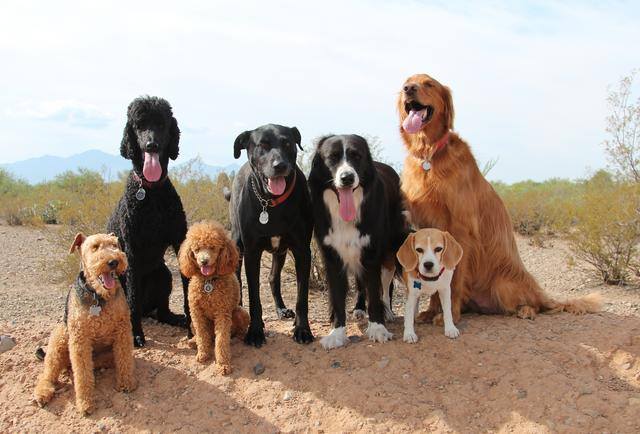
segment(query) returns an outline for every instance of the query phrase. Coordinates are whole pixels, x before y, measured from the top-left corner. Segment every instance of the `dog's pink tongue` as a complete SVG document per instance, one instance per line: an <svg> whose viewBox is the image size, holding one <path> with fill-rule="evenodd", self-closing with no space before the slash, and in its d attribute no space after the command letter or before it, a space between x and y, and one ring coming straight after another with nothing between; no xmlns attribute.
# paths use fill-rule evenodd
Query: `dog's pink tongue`
<svg viewBox="0 0 640 434"><path fill-rule="evenodd" d="M424 110L418 111L411 110L408 115L405 119L402 126L405 131L410 134L414 134L420 130L422 126L422 117Z"/></svg>
<svg viewBox="0 0 640 434"><path fill-rule="evenodd" d="M354 220L356 216L356 212L352 188L347 188L337 189L339 198L339 214L343 220L349 222Z"/></svg>
<svg viewBox="0 0 640 434"><path fill-rule="evenodd" d="M159 180L162 174L162 170L161 166L159 162L159 158L158 153L153 153L145 152L144 156L144 160L143 173L145 179L150 182L155 182Z"/></svg>
<svg viewBox="0 0 640 434"><path fill-rule="evenodd" d="M205 276L209 276L213 271L213 267L210 265L203 265L200 267L201 273Z"/></svg>
<svg viewBox="0 0 640 434"><path fill-rule="evenodd" d="M110 272L106 272L108 273L103 273L101 276L103 284L104 287L108 289L113 289L115 286L115 278L112 277Z"/></svg>
<svg viewBox="0 0 640 434"><path fill-rule="evenodd" d="M271 193L275 195L280 195L284 193L286 186L286 179L282 176L278 176L280 177L268 178L268 188Z"/></svg>

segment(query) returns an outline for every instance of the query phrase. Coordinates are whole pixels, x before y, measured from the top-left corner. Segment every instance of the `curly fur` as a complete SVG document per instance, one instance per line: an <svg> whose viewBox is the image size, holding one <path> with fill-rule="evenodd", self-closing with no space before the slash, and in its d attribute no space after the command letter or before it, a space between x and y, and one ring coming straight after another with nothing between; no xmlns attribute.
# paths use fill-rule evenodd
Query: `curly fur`
<svg viewBox="0 0 640 434"><path fill-rule="evenodd" d="M94 367L116 365L116 389L127 392L135 390L137 383L134 372L133 342L129 309L121 287L117 279L114 289L104 288L98 277L103 273L113 270L120 274L127 268L127 261L125 255L118 247L118 239L112 235L98 234L86 238L78 233L70 251L80 250L82 269L88 283L105 301L99 316L90 316L89 311L90 303L83 302L72 290L67 299L67 322L56 326L50 338L46 355L44 371L38 380L34 394L36 402L43 407L54 395L56 382L61 372L72 367L77 409L82 414L88 414L93 410ZM108 265L112 260L117 260L116 266Z"/></svg>
<svg viewBox="0 0 640 434"><path fill-rule="evenodd" d="M240 299L240 286L234 272L239 260L239 254L236 246L219 223L211 221L195 223L188 231L186 238L181 247L178 256L181 272L190 279L188 296L197 349L197 360L203 364L212 356L212 343L215 334L215 349L216 369L220 374L225 375L231 372L230 338L235 335L243 338L249 325L249 316L245 310L238 306ZM212 275L204 276L201 271L202 263L198 263L199 260L206 261L206 265L213 265ZM214 288L209 294L203 290L206 280L212 280ZM207 252L205 256L200 255L203 251Z"/></svg>

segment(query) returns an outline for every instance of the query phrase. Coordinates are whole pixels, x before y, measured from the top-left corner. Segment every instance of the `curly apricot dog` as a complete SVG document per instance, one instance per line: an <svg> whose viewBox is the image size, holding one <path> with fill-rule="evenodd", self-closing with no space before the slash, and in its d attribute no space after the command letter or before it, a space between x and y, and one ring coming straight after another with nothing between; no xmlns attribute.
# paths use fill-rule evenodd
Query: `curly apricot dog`
<svg viewBox="0 0 640 434"><path fill-rule="evenodd" d="M197 347L197 361L203 363L211 357L213 336L215 333L215 355L217 372L223 375L231 373L230 355L230 339L232 335L244 337L248 328L249 316L239 305L240 295L240 285L234 273L239 260L239 254L236 246L227 235L221 224L211 221L205 221L193 225L188 231L179 253L180 269L183 275L189 278L188 298Z"/></svg>
<svg viewBox="0 0 640 434"><path fill-rule="evenodd" d="M55 328L49 340L48 348L45 358L45 368L37 383L34 394L36 402L42 406L49 402L55 391L55 384L61 372L71 366L76 397L76 407L81 414L88 414L93 410L94 364L104 366L115 364L117 390L127 392L135 390L137 383L134 372L133 342L129 309L118 278L127 269L127 259L119 247L117 238L112 234L99 234L86 237L79 232L71 246L70 253L80 250L81 270L74 286L68 293L65 309L64 322Z"/></svg>

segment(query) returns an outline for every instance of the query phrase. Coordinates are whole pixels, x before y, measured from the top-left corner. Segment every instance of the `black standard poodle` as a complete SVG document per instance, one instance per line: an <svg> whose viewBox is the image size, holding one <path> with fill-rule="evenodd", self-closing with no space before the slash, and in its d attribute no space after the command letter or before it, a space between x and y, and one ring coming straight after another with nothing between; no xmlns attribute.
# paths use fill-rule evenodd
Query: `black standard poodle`
<svg viewBox="0 0 640 434"><path fill-rule="evenodd" d="M126 123L120 149L121 156L132 161L133 168L128 177L125 191L108 223L108 231L116 233L130 265L122 279L131 312L131 318L135 346L140 347L146 343L140 318L155 313L157 320L171 325L189 327L190 321L188 301L188 279L182 275L185 316L172 313L169 308L169 299L172 288L172 276L164 260L165 251L170 245L177 254L187 232L186 218L180 198L168 177L168 160L178 158L180 132L170 104L162 98L145 96L133 100L128 108Z"/></svg>

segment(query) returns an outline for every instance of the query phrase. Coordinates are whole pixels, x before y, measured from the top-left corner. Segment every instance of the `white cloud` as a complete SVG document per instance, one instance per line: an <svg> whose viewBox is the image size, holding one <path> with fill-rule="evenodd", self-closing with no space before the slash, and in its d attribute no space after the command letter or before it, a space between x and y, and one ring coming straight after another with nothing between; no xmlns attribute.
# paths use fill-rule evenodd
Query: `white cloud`
<svg viewBox="0 0 640 434"><path fill-rule="evenodd" d="M16 105L16 107L5 110L5 114L11 118L20 118L63 123L73 127L94 128L103 128L112 120L112 116L94 105L71 100L54 100L50 101L25 101Z"/></svg>

